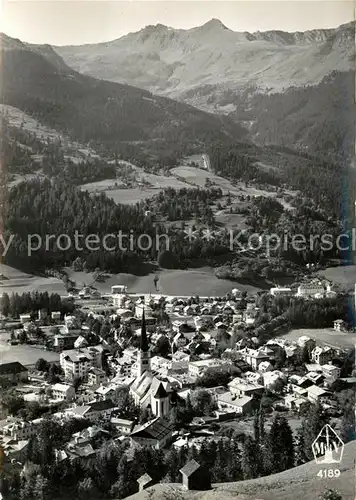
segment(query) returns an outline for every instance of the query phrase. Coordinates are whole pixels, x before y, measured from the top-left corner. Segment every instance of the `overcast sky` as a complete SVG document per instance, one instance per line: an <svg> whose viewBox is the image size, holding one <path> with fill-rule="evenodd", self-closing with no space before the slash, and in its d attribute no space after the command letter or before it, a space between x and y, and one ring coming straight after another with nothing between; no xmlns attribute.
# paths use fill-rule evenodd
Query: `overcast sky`
<svg viewBox="0 0 356 500"><path fill-rule="evenodd" d="M218 18L228 27L235 31L262 31L274 29L289 31L304 31L309 29L335 27L354 19L353 1L335 0L299 0L291 1L287 0L271 1L267 0L231 1L217 0L213 2L181 0L177 1L158 0L122 1L118 0L114 2L103 0L93 1L83 0L79 1L63 0L54 1L48 0L0 0L2 11L0 15L0 30L8 35L31 43L48 43L58 45L93 43L112 40L130 32L139 30L147 25L160 23L172 27L186 29L203 24L213 18Z"/></svg>

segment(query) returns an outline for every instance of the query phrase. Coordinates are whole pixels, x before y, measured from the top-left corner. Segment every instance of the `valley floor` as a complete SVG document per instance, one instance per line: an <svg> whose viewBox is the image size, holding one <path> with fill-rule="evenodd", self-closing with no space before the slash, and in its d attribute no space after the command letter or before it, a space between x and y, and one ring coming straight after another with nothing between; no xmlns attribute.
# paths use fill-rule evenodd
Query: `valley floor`
<svg viewBox="0 0 356 500"><path fill-rule="evenodd" d="M111 286L120 284L127 285L129 293L140 293L147 294L152 293L158 293L164 295L185 295L189 296L198 294L205 296L217 296L224 295L235 288L252 293L261 290L249 284L242 284L227 280L219 279L213 274L213 268L206 267L198 270L193 269L183 270L162 270L158 272L159 279L158 286L158 292L156 292L153 281L155 274L154 272L144 276L136 276L132 274L120 273L116 275L112 275L102 283L96 281L95 286L101 293L109 293L111 290ZM75 281L78 286L85 284L90 284L90 274L82 273L70 273L69 277Z"/></svg>

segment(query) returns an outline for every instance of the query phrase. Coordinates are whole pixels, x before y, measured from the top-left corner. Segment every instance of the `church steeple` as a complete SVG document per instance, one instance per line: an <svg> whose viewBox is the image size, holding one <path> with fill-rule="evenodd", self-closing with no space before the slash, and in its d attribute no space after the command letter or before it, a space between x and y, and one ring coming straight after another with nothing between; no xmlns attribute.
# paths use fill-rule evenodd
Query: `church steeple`
<svg viewBox="0 0 356 500"><path fill-rule="evenodd" d="M143 309L142 319L141 332L140 347L138 355L138 378L145 372L151 372L150 359L149 343L148 343L146 327L145 316L144 310Z"/></svg>
<svg viewBox="0 0 356 500"><path fill-rule="evenodd" d="M144 309L142 315L141 333L140 350L144 352L146 352L149 350L149 346L147 336L146 325L145 318L145 314Z"/></svg>

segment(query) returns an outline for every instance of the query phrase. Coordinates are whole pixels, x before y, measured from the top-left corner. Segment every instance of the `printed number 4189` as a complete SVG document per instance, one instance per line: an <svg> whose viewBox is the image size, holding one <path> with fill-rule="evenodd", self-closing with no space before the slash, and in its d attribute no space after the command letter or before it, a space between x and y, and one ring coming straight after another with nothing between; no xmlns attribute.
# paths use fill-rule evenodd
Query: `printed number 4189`
<svg viewBox="0 0 356 500"><path fill-rule="evenodd" d="M340 470L338 469L321 469L317 474L318 477L323 478L336 478L340 477Z"/></svg>

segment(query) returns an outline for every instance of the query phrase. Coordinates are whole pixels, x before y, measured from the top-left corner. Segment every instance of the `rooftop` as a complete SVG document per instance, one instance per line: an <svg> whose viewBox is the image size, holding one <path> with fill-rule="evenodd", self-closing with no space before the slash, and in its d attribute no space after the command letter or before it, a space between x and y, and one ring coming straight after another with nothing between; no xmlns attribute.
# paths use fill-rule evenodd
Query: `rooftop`
<svg viewBox="0 0 356 500"><path fill-rule="evenodd" d="M137 479L137 482L142 486L143 486L151 482L152 480L151 476L146 473L141 476L141 477Z"/></svg>
<svg viewBox="0 0 356 500"><path fill-rule="evenodd" d="M28 369L20 363L16 361L17 362L12 362L8 363L0 364L0 375L14 374L19 373L26 371L28 371Z"/></svg>
<svg viewBox="0 0 356 500"><path fill-rule="evenodd" d="M226 392L218 396L218 401L224 403L228 404L233 405L240 408L246 405L251 402L253 398L251 397L244 396L244 397L237 398L233 396L232 396L230 392Z"/></svg>
<svg viewBox="0 0 356 500"><path fill-rule="evenodd" d="M163 438L173 430L173 426L168 418L157 418L147 423L134 430L135 431L130 435L134 438L137 437L141 438L154 439L158 439L158 440Z"/></svg>
<svg viewBox="0 0 356 500"><path fill-rule="evenodd" d="M200 468L200 464L193 459L192 459L181 469L180 470L181 473L186 476L189 477L193 474Z"/></svg>

